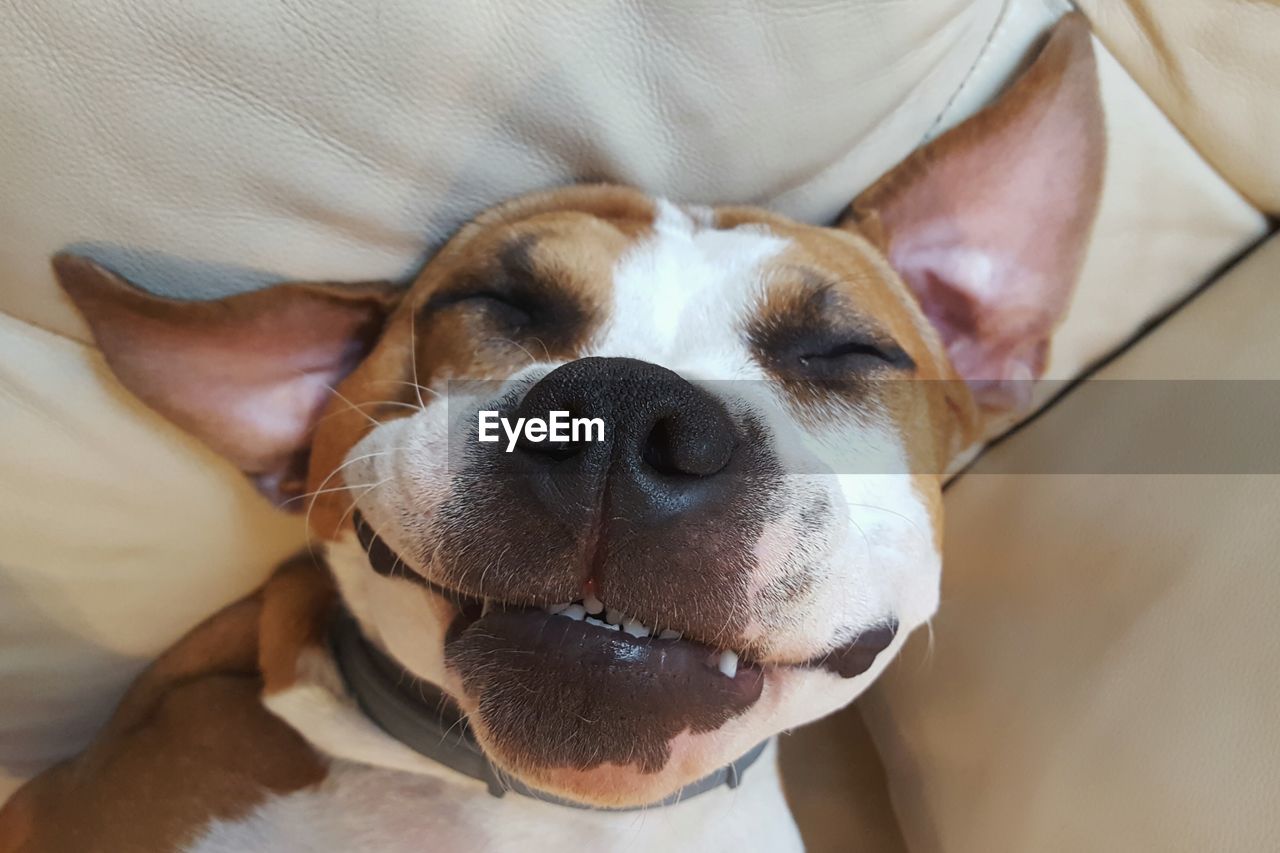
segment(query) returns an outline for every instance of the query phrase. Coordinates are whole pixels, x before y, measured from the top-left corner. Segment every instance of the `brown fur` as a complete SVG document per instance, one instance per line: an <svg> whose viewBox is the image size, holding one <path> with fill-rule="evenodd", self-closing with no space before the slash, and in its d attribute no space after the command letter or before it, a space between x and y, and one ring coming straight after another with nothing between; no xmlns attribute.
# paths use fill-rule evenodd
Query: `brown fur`
<svg viewBox="0 0 1280 853"><path fill-rule="evenodd" d="M284 681L303 645L314 641L333 596L327 575L303 557L285 564L257 593L230 606L196 627L140 675L95 741L79 756L54 767L20 789L0 811L0 853L35 851L39 853L125 853L173 849L193 839L210 820L242 817L272 794L285 794L317 783L325 777L325 761L291 728L268 711L260 701L265 684Z"/></svg>

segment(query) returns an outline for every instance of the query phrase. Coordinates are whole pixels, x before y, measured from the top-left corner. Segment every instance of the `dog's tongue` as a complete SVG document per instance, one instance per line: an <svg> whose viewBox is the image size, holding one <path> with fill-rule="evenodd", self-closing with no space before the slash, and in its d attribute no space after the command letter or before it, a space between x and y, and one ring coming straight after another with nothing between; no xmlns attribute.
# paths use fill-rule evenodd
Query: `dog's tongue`
<svg viewBox="0 0 1280 853"><path fill-rule="evenodd" d="M668 757L670 740L683 731L710 731L750 707L760 697L764 674L758 667L740 666L732 678L717 668L718 652L690 641L637 637L537 610L492 610L453 638L446 647L447 663L460 674L467 694L478 701L480 720L489 737L505 754L545 766L587 769L604 763L637 764L648 773L660 769Z"/></svg>

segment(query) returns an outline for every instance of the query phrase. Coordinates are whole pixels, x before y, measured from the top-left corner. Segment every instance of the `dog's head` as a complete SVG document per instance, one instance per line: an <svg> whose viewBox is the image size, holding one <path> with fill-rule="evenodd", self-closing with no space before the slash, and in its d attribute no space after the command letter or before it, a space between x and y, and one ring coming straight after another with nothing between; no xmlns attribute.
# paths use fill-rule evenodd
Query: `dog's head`
<svg viewBox="0 0 1280 853"><path fill-rule="evenodd" d="M570 187L516 200L485 213L459 231L405 291L378 285L288 285L213 302L181 303L144 294L84 258L60 255L54 266L120 378L146 402L214 446L276 496L303 495L313 535L325 545L343 597L372 639L413 673L440 685L460 704L492 759L530 785L581 801L611 805L653 802L733 759L767 736L835 710L861 692L938 603L941 476L987 420L1019 404L1018 384L1043 370L1047 345L1078 271L1100 184L1102 129L1088 34L1077 17L1063 23L1027 73L990 109L921 150L856 200L839 228L806 226L757 209L685 207L614 186ZM482 410L513 421L558 412L602 423L566 437L480 440Z"/></svg>

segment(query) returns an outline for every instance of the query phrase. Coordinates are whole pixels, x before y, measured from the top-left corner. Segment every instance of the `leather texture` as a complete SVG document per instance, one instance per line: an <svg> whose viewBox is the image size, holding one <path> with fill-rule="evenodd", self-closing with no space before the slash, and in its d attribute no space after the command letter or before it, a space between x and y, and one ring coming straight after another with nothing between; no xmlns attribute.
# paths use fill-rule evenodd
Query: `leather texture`
<svg viewBox="0 0 1280 853"><path fill-rule="evenodd" d="M979 109L1017 70L1040 33L1067 7L1061 0L945 0L608 4L386 0L373 4L168 3L161 0L7 0L0 7L0 317L0 519L0 798L14 782L78 748L140 667L201 617L243 594L302 541L299 519L272 512L227 466L140 405L113 382L47 267L52 252L79 246L155 291L206 298L288 278L405 278L459 224L487 205L528 190L585 178L624 181L680 200L761 203L808 221L828 221L861 189L926 139ZM1104 354L1264 232L1265 220L1184 139L1113 59L1100 58L1111 139L1106 194L1077 302L1055 345L1051 370L1065 377Z"/></svg>
<svg viewBox="0 0 1280 853"><path fill-rule="evenodd" d="M508 3L501 0L397 0L365 4L242 2L216 7L151 0L73 0L53 6L21 0L3 7L5 137L0 177L6 188L0 278L9 282L0 309L84 340L84 330L66 303L54 297L44 258L73 241L104 244L143 285L192 297L249 288L279 277L336 279L407 276L453 230L484 207L521 193L575 180L611 179L688 201L764 202L804 219L831 219L857 193L919 143L979 55L1002 7L1002 0L909 0L905 3L744 0L654 4ZM185 277L168 279L153 254L183 260Z"/></svg>
<svg viewBox="0 0 1280 853"><path fill-rule="evenodd" d="M779 765L782 773L784 791L808 853L849 853L850 849L870 853L906 853L907 849L890 798L885 769L856 704L841 711L779 737Z"/></svg>
<svg viewBox="0 0 1280 853"><path fill-rule="evenodd" d="M0 314L0 545L0 799L21 780L88 742L139 670L210 610L212 603L237 599L255 588L274 565L302 545L297 518L272 511L243 477L226 475L223 462L199 443L132 400L114 381L97 350Z"/></svg>
<svg viewBox="0 0 1280 853"><path fill-rule="evenodd" d="M1180 391L1169 379L1280 379L1280 238L1273 239L1097 375L1100 380L1149 380L1175 390L1136 393L1139 402L1091 405L1099 398L1076 391L987 455L953 484L946 497L947 527L941 613L933 621L932 637L916 636L862 704L884 754L895 804L911 851L1259 851L1280 849L1280 639L1272 627L1280 601L1280 474L1009 474L1077 456L1100 424L1109 425L1118 459L1141 457L1152 444L1193 432L1212 435L1233 409L1140 404ZM1253 419L1242 425L1241 447L1259 460L1280 460L1275 420Z"/></svg>
<svg viewBox="0 0 1280 853"><path fill-rule="evenodd" d="M1276 149L1280 134L1280 78L1276 73L1277 46L1280 42L1280 3L1275 0L1178 0L1169 3L1152 0L1081 0L1081 4L1099 37L1208 161L1257 206L1272 214L1280 213L1280 171L1276 167Z"/></svg>

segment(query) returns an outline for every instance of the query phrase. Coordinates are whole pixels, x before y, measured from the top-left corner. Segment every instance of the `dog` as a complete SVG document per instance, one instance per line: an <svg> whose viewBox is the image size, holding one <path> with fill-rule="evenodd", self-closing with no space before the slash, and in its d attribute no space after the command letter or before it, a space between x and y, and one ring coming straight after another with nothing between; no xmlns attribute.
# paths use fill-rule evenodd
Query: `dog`
<svg viewBox="0 0 1280 853"><path fill-rule="evenodd" d="M775 764L773 736L842 708L865 689L938 605L944 474L1026 401L1077 278L1100 194L1105 134L1088 26L1077 14L1063 18L1027 69L993 105L923 147L855 199L835 227L807 226L758 208L684 206L616 185L575 185L513 200L479 215L447 243L406 289L385 283L283 285L203 303L151 296L81 255L56 256L55 275L84 315L114 375L145 403L219 452L280 503L305 510L314 553L286 563L259 591L200 624L140 676L89 749L31 781L0 811L0 851L256 850L801 849ZM545 419L555 412L600 429L564 432Z"/></svg>

